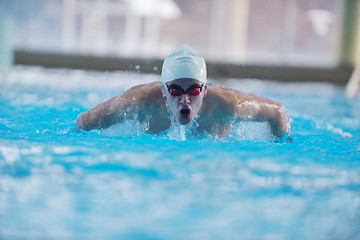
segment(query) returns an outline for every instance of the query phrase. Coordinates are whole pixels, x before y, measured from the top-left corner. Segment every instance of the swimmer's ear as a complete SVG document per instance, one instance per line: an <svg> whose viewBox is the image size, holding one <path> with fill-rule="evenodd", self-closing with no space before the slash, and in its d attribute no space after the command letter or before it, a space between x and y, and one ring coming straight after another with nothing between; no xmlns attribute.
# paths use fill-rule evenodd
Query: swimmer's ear
<svg viewBox="0 0 360 240"><path fill-rule="evenodd" d="M204 90L204 97L205 97L207 93L207 88L208 90L207 85L205 85L204 88L203 92Z"/></svg>

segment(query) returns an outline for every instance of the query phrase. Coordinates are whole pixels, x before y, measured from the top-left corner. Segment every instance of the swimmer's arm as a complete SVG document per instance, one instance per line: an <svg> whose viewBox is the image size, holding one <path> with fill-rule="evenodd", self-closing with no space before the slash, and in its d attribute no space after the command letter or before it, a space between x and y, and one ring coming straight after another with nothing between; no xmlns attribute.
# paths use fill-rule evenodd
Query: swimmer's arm
<svg viewBox="0 0 360 240"><path fill-rule="evenodd" d="M101 129L106 128L110 126L119 122L123 121L124 115L120 112L126 112L121 110L125 107L118 103L121 101L121 95L112 98L104 102L97 105L89 110L78 115L75 126L77 128L89 131L93 129Z"/></svg>
<svg viewBox="0 0 360 240"><path fill-rule="evenodd" d="M142 91L137 91L132 88L119 95L114 97L104 102L97 105L89 110L78 115L75 126L77 128L89 131L93 129L103 129L109 127L114 124L123 122L126 118L133 117L141 105L139 99L139 95Z"/></svg>
<svg viewBox="0 0 360 240"><path fill-rule="evenodd" d="M280 139L286 131L288 126L287 117L284 106L281 104L272 100L256 96L257 95L248 95L244 100L238 104L236 110L236 114L239 120L260 121L258 122L266 121L269 123L271 130L272 134Z"/></svg>

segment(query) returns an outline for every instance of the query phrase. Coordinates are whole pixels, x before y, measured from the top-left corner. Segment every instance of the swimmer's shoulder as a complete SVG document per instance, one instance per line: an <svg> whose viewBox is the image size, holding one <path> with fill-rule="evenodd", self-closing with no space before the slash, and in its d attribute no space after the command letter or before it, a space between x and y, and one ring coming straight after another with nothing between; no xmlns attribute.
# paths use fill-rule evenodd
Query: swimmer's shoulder
<svg viewBox="0 0 360 240"><path fill-rule="evenodd" d="M226 87L213 84L211 85L210 85L208 89L208 93L214 98L222 104L235 107L241 105L246 102L256 102L259 104L269 104L274 105L279 107L283 107L284 106L280 103L276 101L256 95L257 94L250 94L244 93L238 90Z"/></svg>
<svg viewBox="0 0 360 240"><path fill-rule="evenodd" d="M122 95L125 97L130 98L135 98L138 100L143 101L147 101L151 99L156 99L162 96L161 91L161 86L157 81L153 81L155 82L146 83L134 86L125 91Z"/></svg>
<svg viewBox="0 0 360 240"><path fill-rule="evenodd" d="M230 105L239 104L239 102L247 101L250 96L249 95L237 90L219 85L212 84L208 86L208 93L207 97L208 97L210 101L214 101L218 102L223 105Z"/></svg>

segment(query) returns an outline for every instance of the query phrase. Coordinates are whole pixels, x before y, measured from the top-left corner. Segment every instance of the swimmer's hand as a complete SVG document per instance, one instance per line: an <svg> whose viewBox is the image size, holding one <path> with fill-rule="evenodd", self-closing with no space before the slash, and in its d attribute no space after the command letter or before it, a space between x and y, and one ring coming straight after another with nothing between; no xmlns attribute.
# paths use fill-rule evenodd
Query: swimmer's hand
<svg viewBox="0 0 360 240"><path fill-rule="evenodd" d="M279 138L282 138L284 134L285 133L290 131L290 124L288 121L288 119L285 110L283 106L279 106L274 109L273 109L271 113L267 113L268 121L270 125L271 131L273 135Z"/></svg>
<svg viewBox="0 0 360 240"><path fill-rule="evenodd" d="M88 111L86 112L80 113L77 117L75 125L75 128L87 131L89 131L93 129L99 128L100 126L94 123L96 122L92 120L92 119L96 117L100 117L102 116L97 116L94 114ZM99 122L98 120L97 122Z"/></svg>
<svg viewBox="0 0 360 240"><path fill-rule="evenodd" d="M86 130L84 118L84 113L80 113L77 117L75 124L75 128L79 129Z"/></svg>

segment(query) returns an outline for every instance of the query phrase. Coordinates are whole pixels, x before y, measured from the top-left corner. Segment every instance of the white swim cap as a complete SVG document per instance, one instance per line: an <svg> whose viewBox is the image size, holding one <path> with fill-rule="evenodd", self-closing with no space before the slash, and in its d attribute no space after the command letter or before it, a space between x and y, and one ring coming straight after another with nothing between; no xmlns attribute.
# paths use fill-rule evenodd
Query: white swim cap
<svg viewBox="0 0 360 240"><path fill-rule="evenodd" d="M208 82L207 81L207 76L206 65L203 57L201 56L188 45L184 44L176 49L170 54L165 58L162 68L162 78L163 82L167 82L173 80L183 78L190 78L198 80L204 83Z"/></svg>

